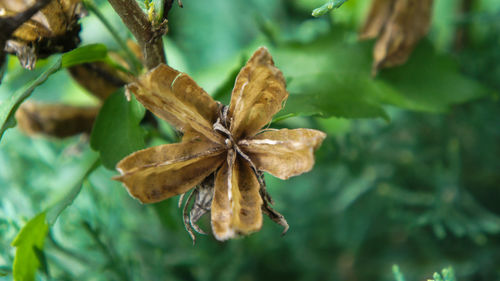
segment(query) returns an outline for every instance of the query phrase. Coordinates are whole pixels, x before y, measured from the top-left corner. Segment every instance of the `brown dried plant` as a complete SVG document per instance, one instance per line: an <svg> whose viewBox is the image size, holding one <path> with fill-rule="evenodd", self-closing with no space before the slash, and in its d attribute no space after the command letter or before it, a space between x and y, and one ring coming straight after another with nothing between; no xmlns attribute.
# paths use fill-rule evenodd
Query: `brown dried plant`
<svg viewBox="0 0 500 281"><path fill-rule="evenodd" d="M419 40L427 34L430 26L433 0L373 0L369 14L361 31L360 36L361 39L367 39L378 38L373 51L374 60L372 70L374 75L382 68L392 67L405 63Z"/></svg>
<svg viewBox="0 0 500 281"><path fill-rule="evenodd" d="M51 2L18 28L14 32L11 37L6 43L5 50L7 53L16 54L24 68L33 69L37 58L44 58L52 54L69 51L74 48L80 43L79 32L81 28L77 20L85 14L83 7L79 0L52 0ZM6 17L14 15L23 11L35 2L31 0L0 0L0 16Z"/></svg>
<svg viewBox="0 0 500 281"><path fill-rule="evenodd" d="M36 103L28 101L22 104L17 111L15 116L20 130L29 135L36 135L40 134L53 137L63 138L75 135L81 133L90 133L100 107L94 106L81 107L59 104L46 104Z"/></svg>
<svg viewBox="0 0 500 281"><path fill-rule="evenodd" d="M194 240L192 229L204 233L195 223L202 215L210 211L212 231L217 240L225 240L260 230L262 223L262 212L266 213L271 219L288 229L288 225L284 217L271 208L272 200L266 190L263 175L264 171L284 180L311 170L314 163L314 150L319 147L326 135L320 131L308 129L262 129L282 107L288 95L282 73L275 65L267 48L259 48L237 76L229 107L215 101L187 75L162 64L132 83L129 88L146 108L184 133L181 143L161 145L135 152L119 162L116 169L122 174L114 179L122 182L132 196L144 203L153 203L187 192L196 186L195 190L190 194L183 212L186 228ZM195 202L188 216L187 208L193 198Z"/></svg>

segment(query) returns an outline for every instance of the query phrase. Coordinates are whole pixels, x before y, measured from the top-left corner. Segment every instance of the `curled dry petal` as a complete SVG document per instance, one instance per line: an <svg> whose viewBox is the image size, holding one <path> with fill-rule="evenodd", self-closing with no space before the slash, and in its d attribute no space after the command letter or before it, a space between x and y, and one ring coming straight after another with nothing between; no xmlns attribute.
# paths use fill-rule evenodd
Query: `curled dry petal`
<svg viewBox="0 0 500 281"><path fill-rule="evenodd" d="M292 130L284 129L279 130L267 131L254 137L238 142L241 148L252 160L255 164L258 170L265 171L281 179L287 179L290 177L298 175L311 170L314 164L314 150L318 148L326 136L326 134L320 131L309 129L296 129Z"/></svg>
<svg viewBox="0 0 500 281"><path fill-rule="evenodd" d="M210 140L216 142L222 142L222 137L213 131L212 125L217 119L219 105L200 87L186 74L173 69L165 65L161 65L143 76L137 81L129 86L129 89L133 91L138 100L148 109L161 118L167 121L181 131L193 130L203 135Z"/></svg>
<svg viewBox="0 0 500 281"><path fill-rule="evenodd" d="M236 140L241 137L253 136L264 126L271 121L272 117L281 109L283 104L289 95L286 89L286 84L283 75L279 69L275 67L272 57L266 48L262 47L256 51L238 75L236 81L232 94L229 111L229 117L232 121L230 130Z"/></svg>
<svg viewBox="0 0 500 281"><path fill-rule="evenodd" d="M224 148L199 137L185 142L173 144L167 144L141 150L134 153L125 158L118 163L117 169L122 175L115 178L123 183L131 195L144 203L151 203L160 201L176 195L184 193L198 184L216 169L224 159Z"/></svg>
<svg viewBox="0 0 500 281"><path fill-rule="evenodd" d="M379 37L373 51L374 56L373 71L375 73L381 68L399 65L405 63L416 45L421 38L427 34L430 26L432 7L433 0L374 0L371 7L371 10L360 35L361 38L370 38Z"/></svg>
<svg viewBox="0 0 500 281"><path fill-rule="evenodd" d="M239 158L233 159L234 163L225 163L222 168L218 171L215 182L214 196L211 208L211 219L213 232L216 238L221 241L233 238L238 235L245 235L259 230L262 226L262 214L261 209L263 202L259 192L260 186L255 174L248 164L243 159Z"/></svg>
<svg viewBox="0 0 500 281"><path fill-rule="evenodd" d="M393 0L373 0L368 16L364 25L360 33L360 39L372 39L378 37L381 33L384 27L387 23L391 15L395 1Z"/></svg>

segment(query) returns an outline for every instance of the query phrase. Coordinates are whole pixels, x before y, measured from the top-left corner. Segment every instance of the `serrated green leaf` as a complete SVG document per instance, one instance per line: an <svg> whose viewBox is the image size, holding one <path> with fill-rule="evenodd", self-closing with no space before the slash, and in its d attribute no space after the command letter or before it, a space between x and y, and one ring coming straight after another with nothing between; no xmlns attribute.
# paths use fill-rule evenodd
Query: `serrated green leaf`
<svg viewBox="0 0 500 281"><path fill-rule="evenodd" d="M21 89L17 91L11 96L7 100L0 102L0 141L6 129L15 126L15 121L14 116L17 109L25 99L26 99L31 95L35 88L42 84L47 80L49 76L58 71L61 67L61 59L58 59L51 67L44 72L37 78Z"/></svg>
<svg viewBox="0 0 500 281"><path fill-rule="evenodd" d="M91 135L91 147L99 153L103 164L106 168L114 170L117 162L129 154L140 149L144 148L145 144L144 140L145 132L139 125L145 113L144 107L132 96L130 101L127 101L122 88L109 97L105 102L98 115Z"/></svg>
<svg viewBox="0 0 500 281"><path fill-rule="evenodd" d="M12 243L12 246L17 248L14 260L13 271L13 276L15 281L31 281L35 280L35 274L37 269L42 265L35 252L35 248L43 250L44 243L49 227L45 220L46 216L45 212L42 212L28 222L20 231Z"/></svg>
<svg viewBox="0 0 500 281"><path fill-rule="evenodd" d="M83 46L66 53L62 55L62 62L61 67L65 68L84 63L99 61L104 60L107 56L107 47L103 44L92 44L90 45Z"/></svg>

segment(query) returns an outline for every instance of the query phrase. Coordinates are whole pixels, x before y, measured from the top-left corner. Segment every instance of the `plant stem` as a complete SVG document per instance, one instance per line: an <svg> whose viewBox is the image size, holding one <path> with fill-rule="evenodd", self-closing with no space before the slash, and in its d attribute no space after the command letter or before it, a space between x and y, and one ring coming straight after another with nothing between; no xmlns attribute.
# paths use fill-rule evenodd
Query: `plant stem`
<svg viewBox="0 0 500 281"><path fill-rule="evenodd" d="M135 0L108 0L108 1L137 40L139 45L141 48L144 56L146 67L149 69L153 69L158 65L166 62L163 46L162 38L156 33L152 24L148 19L146 15Z"/></svg>
<svg viewBox="0 0 500 281"><path fill-rule="evenodd" d="M94 13L97 17L103 24L108 30L120 47L127 57L127 62L129 66L133 73L138 73L139 70L140 72L141 64L138 59L132 52L128 47L125 40L119 36L118 32L104 16L95 5L92 0L85 0L83 2L85 6L90 12Z"/></svg>

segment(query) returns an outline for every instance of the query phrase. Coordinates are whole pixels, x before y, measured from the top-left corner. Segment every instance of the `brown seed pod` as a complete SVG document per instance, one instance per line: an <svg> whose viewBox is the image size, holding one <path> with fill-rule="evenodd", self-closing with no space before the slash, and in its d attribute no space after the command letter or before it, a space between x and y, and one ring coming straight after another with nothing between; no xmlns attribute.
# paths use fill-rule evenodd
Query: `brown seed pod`
<svg viewBox="0 0 500 281"><path fill-rule="evenodd" d="M99 106L93 107L79 107L67 105L55 104L42 104L31 102L25 102L18 109L15 116L18 123L18 127L24 132L29 135L34 135L41 134L61 138L72 136L81 133L90 133L94 122L99 110Z"/></svg>
<svg viewBox="0 0 500 281"><path fill-rule="evenodd" d="M288 96L284 78L266 48L259 48L241 70L236 80L229 106L224 106L214 100L186 74L162 64L132 83L129 88L146 108L184 133L181 143L167 144L138 151L121 160L116 166L121 175L115 178L122 182L132 196L144 203L154 203L196 189L188 197L186 205L194 200L194 205L188 215L187 206L183 211L186 228L194 239L192 228L200 232L195 222L210 208L212 231L217 240L225 240L257 231L262 227L262 213L266 214L274 221L288 229L288 225L283 216L271 208L272 201L266 190L262 172L267 172L283 180L303 173L312 169L314 162L314 151L319 147L326 135L322 132L310 129L278 130L263 129L281 108Z"/></svg>
<svg viewBox="0 0 500 281"><path fill-rule="evenodd" d="M405 63L419 40L427 34L430 26L433 0L373 0L369 14L360 33L360 38L365 39L378 38L373 51L374 60L372 70L374 75L382 68L392 67Z"/></svg>
<svg viewBox="0 0 500 281"><path fill-rule="evenodd" d="M84 88L102 101L104 100L125 84L125 82L118 71L107 64L103 62L96 62L92 63L87 63L71 67L68 70L72 77L76 81Z"/></svg>

